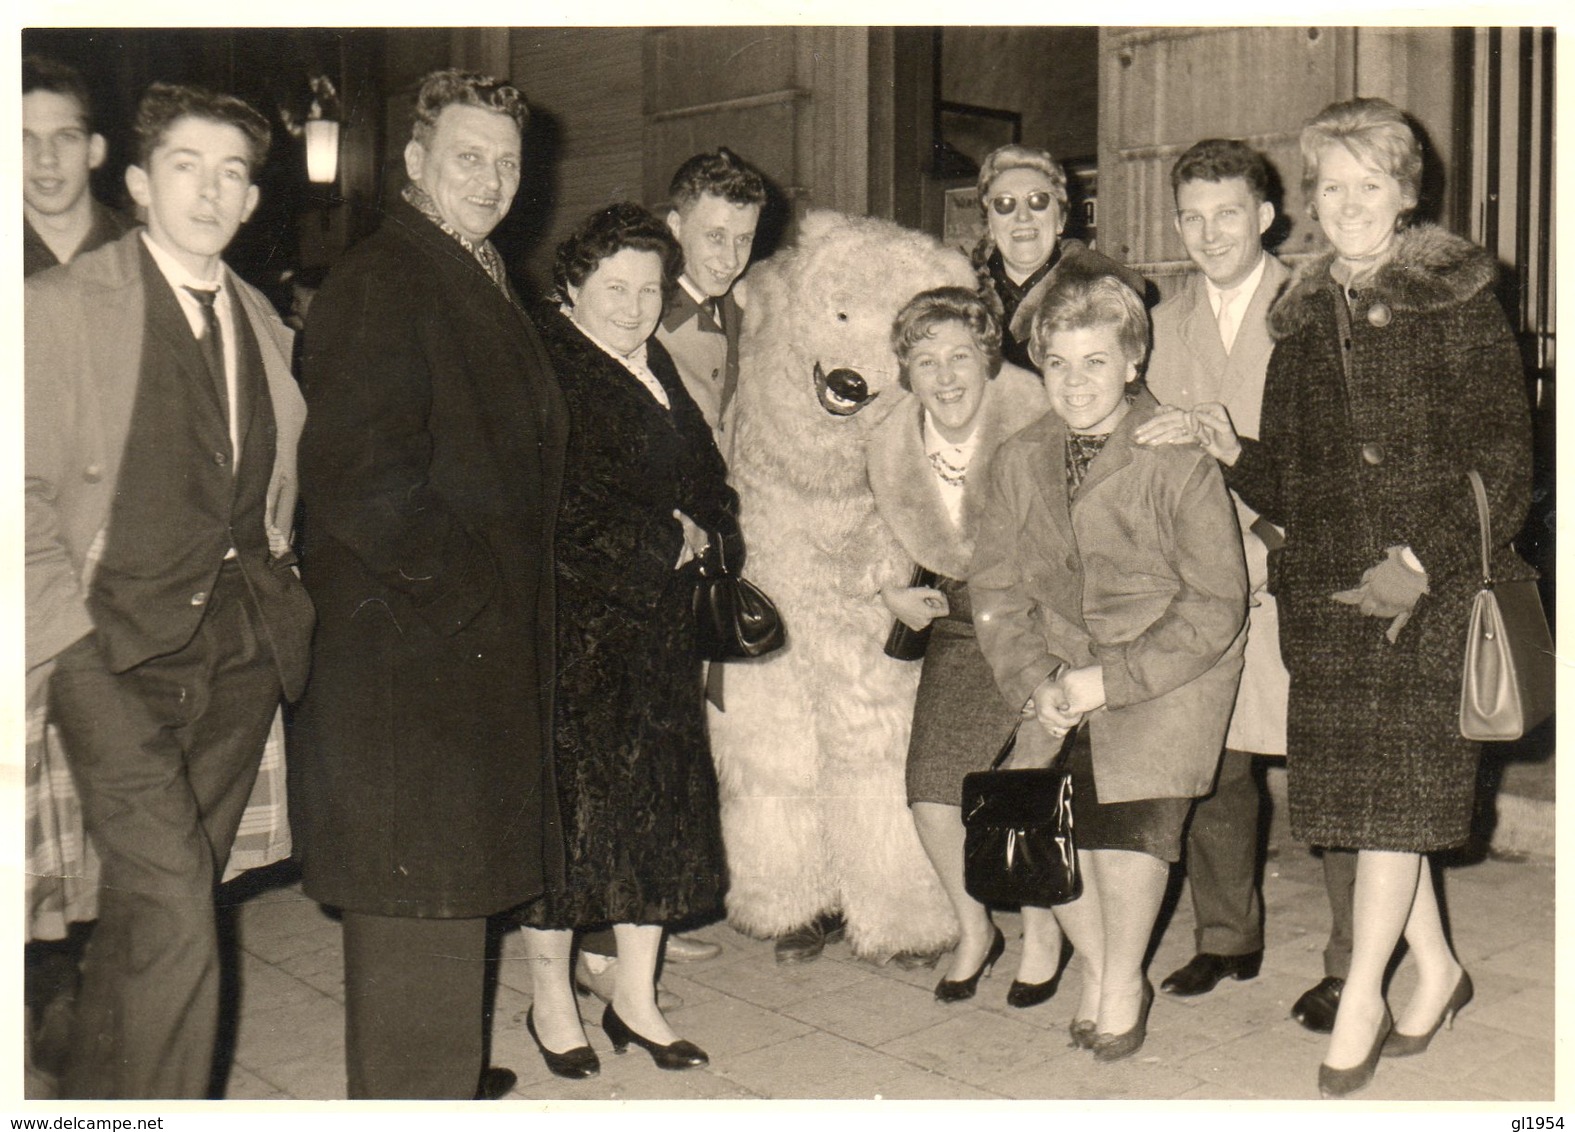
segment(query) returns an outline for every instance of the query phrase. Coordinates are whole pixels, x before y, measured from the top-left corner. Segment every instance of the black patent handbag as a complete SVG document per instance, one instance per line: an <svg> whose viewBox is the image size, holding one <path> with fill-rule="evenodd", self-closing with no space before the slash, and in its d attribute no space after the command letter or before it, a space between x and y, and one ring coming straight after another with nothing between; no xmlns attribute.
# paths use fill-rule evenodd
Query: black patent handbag
<svg viewBox="0 0 1575 1132"><path fill-rule="evenodd" d="M1016 746L1020 724L1015 727L988 770L970 773L963 778L962 817L965 828L965 889L975 900L992 905L1027 905L1045 907L1072 902L1082 894L1083 883L1076 852L1072 810L1072 785L1067 763L1078 728L1069 731L1049 768L999 770Z"/></svg>
<svg viewBox="0 0 1575 1132"><path fill-rule="evenodd" d="M699 558L693 602L697 648L700 659L712 662L762 657L785 644L785 631L779 612L769 597L754 584L732 572L726 560L723 540L713 533L705 550Z"/></svg>

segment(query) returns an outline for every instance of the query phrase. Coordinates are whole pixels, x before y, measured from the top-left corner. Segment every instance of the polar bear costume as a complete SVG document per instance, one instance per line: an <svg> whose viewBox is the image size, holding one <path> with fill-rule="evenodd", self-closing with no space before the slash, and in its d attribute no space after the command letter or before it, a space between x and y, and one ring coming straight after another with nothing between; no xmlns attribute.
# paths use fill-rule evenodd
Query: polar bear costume
<svg viewBox="0 0 1575 1132"><path fill-rule="evenodd" d="M889 659L882 649L893 619L877 594L883 587L908 585L912 563L876 512L866 470L865 445L871 431L903 397L890 335L894 317L912 295L941 285L976 286L968 261L931 238L884 221L813 210L801 221L797 243L750 270L737 393L729 408L730 480L738 492L747 556L744 573L775 600L787 628L787 646L766 658L726 666L724 711L710 710L710 734L721 788L722 821L730 874L728 921L755 936L780 936L831 912L843 913L854 954L881 963L900 953L936 953L956 943L956 920L918 839L905 796L904 769L920 664Z"/></svg>

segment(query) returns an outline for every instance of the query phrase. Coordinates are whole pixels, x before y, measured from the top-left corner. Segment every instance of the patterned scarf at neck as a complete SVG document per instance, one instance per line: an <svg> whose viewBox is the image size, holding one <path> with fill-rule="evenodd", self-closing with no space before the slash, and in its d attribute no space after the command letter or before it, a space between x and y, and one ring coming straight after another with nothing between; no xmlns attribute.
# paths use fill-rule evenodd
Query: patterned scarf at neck
<svg viewBox="0 0 1575 1132"><path fill-rule="evenodd" d="M1061 257L1061 249L1059 242L1048 260L1020 283L1014 282L1006 272L1004 260L999 250L994 251L988 260L988 268L1005 309L1003 324L1008 326L1025 297L1057 266Z"/></svg>
<svg viewBox="0 0 1575 1132"><path fill-rule="evenodd" d="M513 303L513 298L501 257L489 240L474 243L451 226L442 216L435 202L419 185L412 182L406 185L402 192L402 198L457 242L476 259L503 294Z"/></svg>
<svg viewBox="0 0 1575 1132"><path fill-rule="evenodd" d="M1066 443L1066 472L1069 497L1074 496L1084 480L1091 464L1111 437L1110 433L1096 435L1082 434L1068 431Z"/></svg>

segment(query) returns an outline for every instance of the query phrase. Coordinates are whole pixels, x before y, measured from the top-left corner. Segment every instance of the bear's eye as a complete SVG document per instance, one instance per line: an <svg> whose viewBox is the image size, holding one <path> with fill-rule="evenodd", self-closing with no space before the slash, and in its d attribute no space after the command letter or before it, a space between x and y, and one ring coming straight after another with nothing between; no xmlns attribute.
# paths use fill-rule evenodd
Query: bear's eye
<svg viewBox="0 0 1575 1132"><path fill-rule="evenodd" d="M847 313L843 311L839 311L837 314L837 319L842 322L848 321L848 317Z"/></svg>

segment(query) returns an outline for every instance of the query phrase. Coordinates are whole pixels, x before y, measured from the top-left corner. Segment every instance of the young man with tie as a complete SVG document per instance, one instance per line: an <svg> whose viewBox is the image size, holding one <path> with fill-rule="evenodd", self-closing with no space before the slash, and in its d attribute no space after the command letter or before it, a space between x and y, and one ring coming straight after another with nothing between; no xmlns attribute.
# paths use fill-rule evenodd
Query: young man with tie
<svg viewBox="0 0 1575 1132"><path fill-rule="evenodd" d="M685 268L655 333L671 355L685 385L713 429L724 456L723 429L725 411L736 387L742 311L736 284L747 267L760 218L767 196L763 178L731 151L724 147L689 158L676 172L670 185L667 224L684 251Z"/></svg>
<svg viewBox="0 0 1575 1132"><path fill-rule="evenodd" d="M294 699L304 687L314 611L292 567L287 535L295 499L294 452L306 411L289 369L291 338L266 299L227 269L220 255L259 201L255 177L271 142L267 120L239 99L193 87L153 84L138 107L136 161L126 172L127 188L149 217L147 227L29 280L25 296L27 665L30 689L45 694L82 802L86 830L102 862L99 921L88 948L61 1096L71 1098L206 1097L219 1019L219 960L213 901L281 694Z"/></svg>

